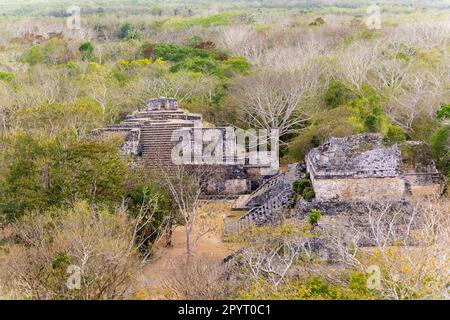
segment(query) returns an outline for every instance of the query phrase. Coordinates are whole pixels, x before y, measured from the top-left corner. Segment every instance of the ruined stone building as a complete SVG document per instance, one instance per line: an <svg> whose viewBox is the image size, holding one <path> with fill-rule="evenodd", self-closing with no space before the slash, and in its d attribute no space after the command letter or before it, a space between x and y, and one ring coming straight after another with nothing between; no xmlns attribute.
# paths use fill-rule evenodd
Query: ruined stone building
<svg viewBox="0 0 450 320"><path fill-rule="evenodd" d="M102 129L98 129L97 133L105 136L118 135L122 137L124 142L121 148L123 153L134 157L135 163L150 169L160 168L169 170L176 165L173 160L174 147L180 142L173 138L175 133L187 133L193 140L195 135L193 129L199 129L202 134L212 131L225 133L226 128L210 128L204 127L202 115L189 113L179 108L176 98L158 98L148 100L146 108L127 116L122 122ZM258 187L266 177L263 170L265 166L239 163L233 159L223 159L222 163L209 165L209 169L213 166L214 174L208 182L208 188L207 193L214 194L240 194L250 192ZM196 164L194 160L192 165L198 167L206 164L202 163ZM193 141L189 141L192 146Z"/></svg>
<svg viewBox="0 0 450 320"><path fill-rule="evenodd" d="M383 145L381 134L362 134L340 138L331 138L324 144L311 150L306 157L306 164L313 186L317 200L371 201L385 199L400 199L408 195L413 196L434 194L439 189L440 175L436 168L429 149L427 145L421 142L407 142L400 145L387 146Z"/></svg>
<svg viewBox="0 0 450 320"><path fill-rule="evenodd" d="M365 221L368 207L377 210L377 205L383 208L384 204L391 204L390 210L408 213L411 198L436 194L439 190L442 179L441 174L437 171L428 145L422 142L409 141L398 145L387 146L383 144L381 134L362 134L340 138L331 138L324 144L311 150L307 155L304 163L291 164L286 171L271 178L250 194L241 196L236 200L233 209L248 211L236 221L230 221L225 224L225 234L243 230L249 225L259 225L276 222L280 215L296 216L303 219L313 209L320 210L323 215L338 216ZM316 197L309 202L301 198L295 199L292 184L296 179L306 179L309 175ZM368 226L361 223L361 230ZM365 239L366 243L370 243L369 239Z"/></svg>

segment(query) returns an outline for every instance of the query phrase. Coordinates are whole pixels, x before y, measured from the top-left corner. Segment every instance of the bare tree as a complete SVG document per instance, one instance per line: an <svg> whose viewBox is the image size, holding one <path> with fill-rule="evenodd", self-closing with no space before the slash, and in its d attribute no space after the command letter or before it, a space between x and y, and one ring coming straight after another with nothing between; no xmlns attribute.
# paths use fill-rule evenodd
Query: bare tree
<svg viewBox="0 0 450 320"><path fill-rule="evenodd" d="M193 77L187 73L181 72L174 74L170 74L166 76L150 77L145 77L141 79L136 83L134 82L129 85L127 92L133 97L141 97L140 101L144 104L149 97L159 97L164 96L177 98L178 102L182 102L188 100L193 96L200 96L205 104L211 100L214 90L214 83L213 79L207 76L203 75L197 77Z"/></svg>
<svg viewBox="0 0 450 320"><path fill-rule="evenodd" d="M195 259L189 264L184 264L179 272L176 273L171 279L167 280L164 286L165 298L170 299L180 299L195 300L200 299L205 300L224 299L231 294L232 287L232 283L225 278L226 271L224 265L217 265L206 259Z"/></svg>
<svg viewBox="0 0 450 320"><path fill-rule="evenodd" d="M136 275L150 255L139 256L137 236L139 229L149 222L139 217L132 219L123 208L118 208L114 214L98 209L88 207L87 203L79 202L72 209L62 210L54 217L41 213L34 213L13 225L13 239L17 242L7 242L8 253L1 255L1 287L6 290L5 295L17 298L30 297L36 299L123 299L133 297L137 284Z"/></svg>
<svg viewBox="0 0 450 320"><path fill-rule="evenodd" d="M434 73L426 71L417 71L402 75L402 84L393 92L389 96L389 101L386 112L391 120L409 133L413 132L413 126L418 119L425 118L430 121L433 119L442 102L448 94L445 88L446 79L444 73Z"/></svg>
<svg viewBox="0 0 450 320"><path fill-rule="evenodd" d="M376 44L364 42L356 42L356 43L348 47L341 53L339 58L338 73L340 76L342 81L350 87L360 91L362 87L366 82L369 75L369 72L378 61L379 48Z"/></svg>
<svg viewBox="0 0 450 320"><path fill-rule="evenodd" d="M251 126L255 126L269 130L278 128L280 137L296 131L310 116L311 109L309 107L308 100L313 95L318 83L319 74L317 66L312 64L306 64L302 70L290 72L279 72L268 70L259 73L242 79L235 89L236 93L244 111L247 116L247 121Z"/></svg>
<svg viewBox="0 0 450 320"><path fill-rule="evenodd" d="M277 291L281 283L286 280L293 271L298 259L301 258L305 261L311 260L314 256L313 249L311 245L311 241L312 237L308 230L303 223L285 222L285 224L274 229L259 230L255 228L251 227L240 235L237 239L243 246L236 255L238 260L238 266L231 269L244 279L250 279L256 282L264 278L268 280L273 287ZM291 230L292 232L283 232L283 230Z"/></svg>
<svg viewBox="0 0 450 320"><path fill-rule="evenodd" d="M204 221L198 221L200 217L201 195L206 190L206 186L208 179L213 171L205 166L201 168L196 169L190 166L179 165L166 168L161 167L159 171L162 183L170 195L181 218L184 230L186 245L186 251L187 257L191 256L198 241L212 230ZM194 237L194 228L200 226Z"/></svg>
<svg viewBox="0 0 450 320"><path fill-rule="evenodd" d="M380 270L379 277L380 288L376 288L385 299L440 298L448 297L448 284L450 280L450 269L449 248L450 234L449 203L447 199L432 198L410 206L402 207L397 203L371 204L366 205L364 213L353 213L339 223L334 223L329 229L328 238L333 251L340 257L340 262L349 267L355 268L363 272L374 266Z"/></svg>

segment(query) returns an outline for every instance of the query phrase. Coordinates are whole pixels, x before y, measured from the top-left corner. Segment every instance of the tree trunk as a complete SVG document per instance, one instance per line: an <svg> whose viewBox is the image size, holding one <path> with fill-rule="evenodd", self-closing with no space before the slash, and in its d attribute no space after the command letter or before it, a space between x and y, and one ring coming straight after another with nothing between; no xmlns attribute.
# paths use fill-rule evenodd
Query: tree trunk
<svg viewBox="0 0 450 320"><path fill-rule="evenodd" d="M168 221L166 233L166 236L165 247L170 247L172 246L173 230L173 217L170 217Z"/></svg>

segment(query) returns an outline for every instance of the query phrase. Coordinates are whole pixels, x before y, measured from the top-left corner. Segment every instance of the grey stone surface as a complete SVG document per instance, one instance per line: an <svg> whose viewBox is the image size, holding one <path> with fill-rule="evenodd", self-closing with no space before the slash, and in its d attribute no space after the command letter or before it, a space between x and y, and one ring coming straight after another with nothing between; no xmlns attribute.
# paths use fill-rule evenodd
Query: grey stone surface
<svg viewBox="0 0 450 320"><path fill-rule="evenodd" d="M145 109L127 116L121 123L97 130L94 133L106 136L116 134L121 135L124 140L123 144L120 148L123 154L134 156L134 165L142 165L150 169L159 168L172 169L177 165L173 162L172 151L177 142L173 138L173 133L182 131L192 138L190 142L195 148L199 146L205 148L214 144L217 141L208 141L198 144L193 143L197 136L193 134L194 127L200 129L202 138L207 134L214 137L214 133L224 134L227 128L204 128L202 115L187 112L179 108L176 98L168 98L162 97L148 100ZM245 164L238 164L225 161L234 159L224 159L218 162L212 156L210 161L196 162L194 149L191 157L193 161L190 165L202 167L203 166L213 167L217 170L215 175L207 178L211 180L206 191L209 194L240 194L250 192L259 186L265 178L259 169ZM221 149L225 150L225 143L223 139L218 139L216 145L224 144Z"/></svg>
<svg viewBox="0 0 450 320"><path fill-rule="evenodd" d="M316 197L321 200L339 199L347 201L352 200L357 201L375 199L398 199L409 195L416 196L431 195L439 189L440 175L436 168L428 147L425 143L409 141L401 145L386 146L382 144L382 137L378 134L361 134L340 138L331 138L324 144L311 150L306 157L307 169L310 173Z"/></svg>

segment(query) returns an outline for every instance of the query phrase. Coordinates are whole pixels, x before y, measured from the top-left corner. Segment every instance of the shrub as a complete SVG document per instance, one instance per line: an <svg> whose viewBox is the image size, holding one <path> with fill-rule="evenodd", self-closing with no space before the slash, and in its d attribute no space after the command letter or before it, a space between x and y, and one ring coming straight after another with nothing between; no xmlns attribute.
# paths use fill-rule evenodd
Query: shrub
<svg viewBox="0 0 450 320"><path fill-rule="evenodd" d="M45 210L50 207L58 207L77 199L86 199L100 204L111 205L122 198L125 191L125 183L129 172L127 164L120 155L118 148L118 141L99 141L91 139L77 139L73 137L66 131L60 131L66 140L61 142L62 138L37 138L30 134L17 134L8 141L7 153L3 158L8 165L5 169L2 179L4 183L0 186L0 215L8 219L17 218L27 211L32 210ZM41 119L35 119L36 123Z"/></svg>
<svg viewBox="0 0 450 320"><path fill-rule="evenodd" d="M129 23L128 22L121 25L119 31L119 38L122 39L128 40L133 39L139 39L140 37L140 32L133 26Z"/></svg>
<svg viewBox="0 0 450 320"><path fill-rule="evenodd" d="M14 73L2 71L0 71L0 80L9 81L10 81L16 78L16 74Z"/></svg>
<svg viewBox="0 0 450 320"><path fill-rule="evenodd" d="M449 148L450 142L450 125L447 125L440 128L435 131L431 138L431 148L433 157L436 159L439 167L443 173L448 175L450 172L450 152Z"/></svg>
<svg viewBox="0 0 450 320"><path fill-rule="evenodd" d="M388 130L384 137L383 136L382 142L383 144L388 146L406 141L406 135L403 130L399 127L394 125L390 125Z"/></svg>
<svg viewBox="0 0 450 320"><path fill-rule="evenodd" d="M166 61L179 62L185 59L197 57L202 58L211 58L214 54L207 50L199 49L188 47L183 47L175 44L163 43L159 43L154 46L153 52L153 56L161 58Z"/></svg>
<svg viewBox="0 0 450 320"><path fill-rule="evenodd" d="M317 135L313 135L313 136L310 141L311 145L315 146L313 147L318 147L320 144L320 140L318 136Z"/></svg>
<svg viewBox="0 0 450 320"><path fill-rule="evenodd" d="M228 65L231 70L242 74L247 74L250 72L251 64L243 57L231 57L225 60L225 64Z"/></svg>
<svg viewBox="0 0 450 320"><path fill-rule="evenodd" d="M2 287L12 298L21 299L120 299L133 298L135 279L135 273L139 271L143 263L134 244L135 230L136 224L123 209L118 209L112 214L108 211L89 206L86 202L82 201L69 208L50 212L34 212L11 224L12 234L17 241L5 244L5 253L2 257L0 272ZM69 290L67 284L75 285L76 290Z"/></svg>
<svg viewBox="0 0 450 320"><path fill-rule="evenodd" d="M176 18L169 20L164 25L168 27L179 28L183 28L197 26L206 27L227 25L231 24L234 20L237 15L237 13L224 12L226 13L223 13L202 17L186 18L182 19Z"/></svg>
<svg viewBox="0 0 450 320"><path fill-rule="evenodd" d="M378 130L378 118L377 116L372 114L372 115L367 116L364 121L364 125L366 132L377 132Z"/></svg>
<svg viewBox="0 0 450 320"><path fill-rule="evenodd" d="M350 89L348 89L345 85L340 82L336 80L332 80L329 85L325 94L325 101L326 105L330 108L335 108L344 104L353 98L353 95Z"/></svg>
<svg viewBox="0 0 450 320"><path fill-rule="evenodd" d="M175 218L172 214L175 210L173 209L171 199L162 191L157 189L152 185L146 185L135 188L128 196L128 207L130 214L134 217L142 216L143 220L143 226L137 232L136 236L138 242L143 244L139 247L144 252L151 248L152 245L159 235L159 231L165 229L170 232ZM169 238L166 244L170 244L171 239Z"/></svg>
<svg viewBox="0 0 450 320"><path fill-rule="evenodd" d="M189 58L177 63L170 68L170 72L177 72L181 70L185 70L195 72L199 72L207 74L217 74L220 72L220 68L217 62L211 59L197 57L193 58Z"/></svg>
<svg viewBox="0 0 450 320"><path fill-rule="evenodd" d="M311 226L316 226L318 223L322 215L320 210L316 209L312 209L309 213L307 219Z"/></svg>
<svg viewBox="0 0 450 320"><path fill-rule="evenodd" d="M295 193L298 194L302 194L305 188L310 187L311 187L311 183L310 180L306 179L300 179L293 182L293 188Z"/></svg>
<svg viewBox="0 0 450 320"><path fill-rule="evenodd" d="M307 201L311 201L315 196L314 190L310 187L305 187L302 193L302 197Z"/></svg>
<svg viewBox="0 0 450 320"><path fill-rule="evenodd" d="M79 47L79 51L81 52L83 59L89 59L93 56L92 55L94 48L90 42L88 41L84 41L83 43L82 41Z"/></svg>
<svg viewBox="0 0 450 320"><path fill-rule="evenodd" d="M196 35L194 36L193 36L186 41L186 45L192 48L194 48L202 42L203 42L203 38L201 36L197 35Z"/></svg>
<svg viewBox="0 0 450 320"><path fill-rule="evenodd" d="M28 53L25 58L25 62L30 63L28 64L32 65L43 62L45 58L40 45L35 45L29 49Z"/></svg>
<svg viewBox="0 0 450 320"><path fill-rule="evenodd" d="M445 104L447 105L442 105L440 109L438 110L437 115L437 119L440 120L446 119L450 119L450 104Z"/></svg>

